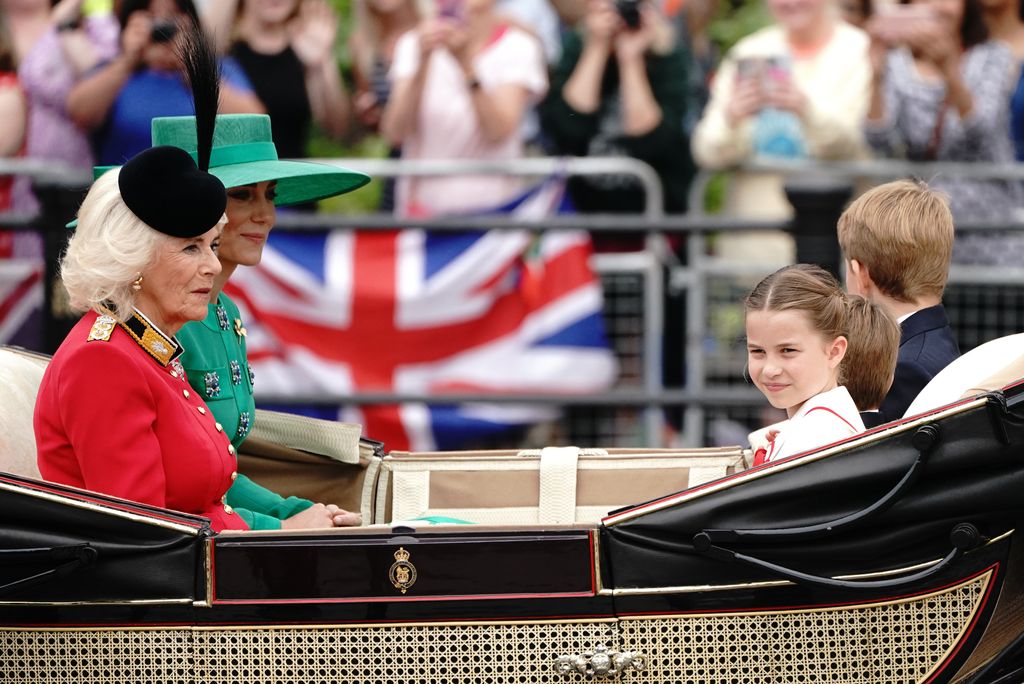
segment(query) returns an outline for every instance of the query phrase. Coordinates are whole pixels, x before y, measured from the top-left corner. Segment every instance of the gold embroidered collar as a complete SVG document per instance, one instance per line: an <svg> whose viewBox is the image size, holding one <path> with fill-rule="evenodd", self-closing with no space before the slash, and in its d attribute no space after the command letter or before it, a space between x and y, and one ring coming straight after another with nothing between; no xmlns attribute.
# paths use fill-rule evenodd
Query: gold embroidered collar
<svg viewBox="0 0 1024 684"><path fill-rule="evenodd" d="M161 331L143 314L134 308L127 319L119 324L144 350L158 362L165 367L182 353L183 349L173 337L169 337Z"/></svg>

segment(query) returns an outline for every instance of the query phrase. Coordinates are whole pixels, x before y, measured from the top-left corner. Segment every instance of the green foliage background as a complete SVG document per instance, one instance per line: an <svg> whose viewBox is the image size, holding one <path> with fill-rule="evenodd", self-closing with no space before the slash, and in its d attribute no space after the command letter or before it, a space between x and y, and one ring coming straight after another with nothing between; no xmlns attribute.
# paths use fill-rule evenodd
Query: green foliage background
<svg viewBox="0 0 1024 684"><path fill-rule="evenodd" d="M713 21L709 24L708 33L712 41L719 48L719 53L723 54L742 38L769 24L771 20L766 4L763 0L719 0Z"/></svg>

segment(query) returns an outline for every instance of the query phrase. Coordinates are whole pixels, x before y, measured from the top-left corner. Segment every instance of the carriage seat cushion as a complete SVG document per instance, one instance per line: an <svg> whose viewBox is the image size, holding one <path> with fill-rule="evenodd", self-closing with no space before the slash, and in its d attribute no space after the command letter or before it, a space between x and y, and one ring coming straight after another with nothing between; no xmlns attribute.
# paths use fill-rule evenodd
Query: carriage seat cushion
<svg viewBox="0 0 1024 684"><path fill-rule="evenodd" d="M33 412L39 385L46 367L45 357L8 348L0 348L0 386L3 390L3 397L0 403L0 471L33 478L41 479L38 469L33 426Z"/></svg>
<svg viewBox="0 0 1024 684"><path fill-rule="evenodd" d="M479 524L520 525L557 525L597 522L612 510L679 491L738 472L745 467L744 452L740 447L697 449L581 449L574 447L549 447L542 450L414 453L393 451L379 462L379 471L365 481L363 519L384 524L436 515Z"/></svg>
<svg viewBox="0 0 1024 684"><path fill-rule="evenodd" d="M959 357L942 370L921 390L904 415L908 417L924 413L957 401L972 390L976 393L1000 389L1024 377L1024 332L998 338L982 344Z"/></svg>

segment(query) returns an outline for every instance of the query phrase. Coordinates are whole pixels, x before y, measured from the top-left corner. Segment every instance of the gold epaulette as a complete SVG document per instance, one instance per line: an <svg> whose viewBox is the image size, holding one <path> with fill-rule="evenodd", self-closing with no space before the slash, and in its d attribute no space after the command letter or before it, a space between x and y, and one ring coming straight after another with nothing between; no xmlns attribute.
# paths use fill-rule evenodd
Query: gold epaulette
<svg viewBox="0 0 1024 684"><path fill-rule="evenodd" d="M95 321L90 331L87 341L109 341L110 338L116 324L115 318L105 315L101 315Z"/></svg>

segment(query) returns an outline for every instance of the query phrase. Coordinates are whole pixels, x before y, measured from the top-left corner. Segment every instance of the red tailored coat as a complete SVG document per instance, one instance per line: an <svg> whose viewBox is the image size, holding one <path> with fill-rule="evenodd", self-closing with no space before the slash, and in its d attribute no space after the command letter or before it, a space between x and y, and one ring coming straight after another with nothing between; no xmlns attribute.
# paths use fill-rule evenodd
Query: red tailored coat
<svg viewBox="0 0 1024 684"><path fill-rule="evenodd" d="M234 448L200 397L191 390L177 360L177 342L164 336L142 316L134 315L123 326L90 311L75 326L55 354L42 379L35 408L34 425L40 474L47 480L209 518L213 530L248 529L243 520L221 501L237 472Z"/></svg>

